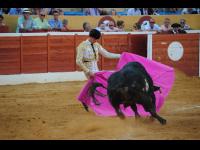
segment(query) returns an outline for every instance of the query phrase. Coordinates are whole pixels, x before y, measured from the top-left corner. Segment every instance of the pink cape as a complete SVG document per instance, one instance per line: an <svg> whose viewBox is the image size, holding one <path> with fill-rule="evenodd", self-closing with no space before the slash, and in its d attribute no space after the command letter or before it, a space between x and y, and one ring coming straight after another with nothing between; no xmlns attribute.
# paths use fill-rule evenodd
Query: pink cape
<svg viewBox="0 0 200 150"><path fill-rule="evenodd" d="M139 62L145 67L147 71L153 79L154 85L161 87L161 93L158 91L155 92L156 98L156 111L159 112L161 107L163 106L165 100L171 89L174 82L174 69L170 67L155 61L147 59L147 58L130 53L124 52L122 54L117 66L116 70L120 70L123 66L129 62L133 62L135 61ZM106 81L109 77L114 71L101 71L97 73L96 73L94 78L89 80L81 91L78 97L78 100L85 103L86 104L97 114L95 115L104 116L116 116L116 113L114 109L110 103L108 98L107 96L103 97L96 95L95 96L101 104L101 105L98 106L94 104L91 98L87 95L87 91L92 82L97 82L102 83L106 88L107 86L107 81ZM131 108L130 107L124 108L122 104L120 107L125 116L133 116L135 115ZM146 116L150 114L144 110L142 106L138 104L137 106L139 114L142 116ZM107 93L106 89L100 87L96 89L100 92L107 95Z"/></svg>

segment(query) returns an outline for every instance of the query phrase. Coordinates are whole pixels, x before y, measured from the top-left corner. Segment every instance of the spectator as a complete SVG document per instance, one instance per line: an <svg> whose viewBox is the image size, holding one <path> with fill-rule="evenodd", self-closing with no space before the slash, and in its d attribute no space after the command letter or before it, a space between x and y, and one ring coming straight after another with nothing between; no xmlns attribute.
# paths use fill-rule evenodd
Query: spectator
<svg viewBox="0 0 200 150"><path fill-rule="evenodd" d="M49 15L51 11L52 8L43 8L39 11L44 11L46 15ZM60 12L60 16L62 13L62 9L58 9L58 11Z"/></svg>
<svg viewBox="0 0 200 150"><path fill-rule="evenodd" d="M141 10L141 14L144 15L156 15L154 13L154 9L152 8L141 8L143 9L139 9Z"/></svg>
<svg viewBox="0 0 200 150"><path fill-rule="evenodd" d="M86 8L85 11L85 15L89 16L87 15L92 16L100 16L101 12L102 14L102 9L98 8Z"/></svg>
<svg viewBox="0 0 200 150"><path fill-rule="evenodd" d="M68 24L68 20L67 19L63 19L62 23L63 25L62 31L69 31Z"/></svg>
<svg viewBox="0 0 200 150"><path fill-rule="evenodd" d="M8 14L11 8L0 8L0 14Z"/></svg>
<svg viewBox="0 0 200 150"><path fill-rule="evenodd" d="M31 30L32 30L34 25L32 17L30 16L31 12L28 8L23 8L22 13L24 14L18 18L17 27L16 32L19 33L20 29Z"/></svg>
<svg viewBox="0 0 200 150"><path fill-rule="evenodd" d="M115 9L111 9L110 15L112 16L116 16L117 15L117 11Z"/></svg>
<svg viewBox="0 0 200 150"><path fill-rule="evenodd" d="M180 19L180 23L182 31L183 30L190 30L190 26L186 24L186 20L184 19Z"/></svg>
<svg viewBox="0 0 200 150"><path fill-rule="evenodd" d="M53 15L54 18L49 20L49 22L48 22L52 29L62 29L63 27L62 22L63 21L59 20L59 11L58 10L54 10Z"/></svg>
<svg viewBox="0 0 200 150"><path fill-rule="evenodd" d="M40 9L42 8L31 8L31 11L33 15L40 15Z"/></svg>
<svg viewBox="0 0 200 150"><path fill-rule="evenodd" d="M197 13L200 14L200 8L197 8Z"/></svg>
<svg viewBox="0 0 200 150"><path fill-rule="evenodd" d="M141 14L142 15L149 15L149 9L147 8L140 8Z"/></svg>
<svg viewBox="0 0 200 150"><path fill-rule="evenodd" d="M119 32L119 30L116 26L115 28L115 25L113 21L109 21L108 27L109 25L109 30L107 31L112 32Z"/></svg>
<svg viewBox="0 0 200 150"><path fill-rule="evenodd" d="M110 30L109 25L110 21L108 20L104 20L96 29L101 32L109 32Z"/></svg>
<svg viewBox="0 0 200 150"><path fill-rule="evenodd" d="M60 15L63 15L64 13L62 9L60 8L49 8L49 15L53 15L53 13L55 10L59 12Z"/></svg>
<svg viewBox="0 0 200 150"><path fill-rule="evenodd" d="M104 23L102 23L95 29L101 32L108 32L109 31L109 27Z"/></svg>
<svg viewBox="0 0 200 150"><path fill-rule="evenodd" d="M151 21L144 21L141 26L141 30L146 31L159 31L160 29L158 25L154 23L156 22L153 20L149 20Z"/></svg>
<svg viewBox="0 0 200 150"><path fill-rule="evenodd" d="M172 28L173 28L171 32L173 34L183 34L187 32L185 31L182 29L181 30L181 25L177 23L173 23L175 24L172 24Z"/></svg>
<svg viewBox="0 0 200 150"><path fill-rule="evenodd" d="M157 8L153 8L155 9L151 8L153 9L151 10L153 14L151 15L159 15L159 9Z"/></svg>
<svg viewBox="0 0 200 150"><path fill-rule="evenodd" d="M11 8L8 14L11 15L21 15L22 13L22 9L20 8Z"/></svg>
<svg viewBox="0 0 200 150"><path fill-rule="evenodd" d="M32 14L36 15L40 15L40 12L45 12L46 15L49 15L51 10L51 8L31 8L32 12Z"/></svg>
<svg viewBox="0 0 200 150"><path fill-rule="evenodd" d="M0 15L0 27L3 26L7 25L3 22L4 18L3 15Z"/></svg>
<svg viewBox="0 0 200 150"><path fill-rule="evenodd" d="M100 15L106 16L104 15L109 15L109 12L107 10L101 9L100 10Z"/></svg>
<svg viewBox="0 0 200 150"><path fill-rule="evenodd" d="M155 20L154 19L150 19L149 23L148 21L144 21L142 25L141 24L141 29L144 31L160 31L160 29L159 25L155 24Z"/></svg>
<svg viewBox="0 0 200 150"><path fill-rule="evenodd" d="M170 32L168 31L172 30L171 23L170 24L170 19L169 18L165 18L164 23L165 24L161 25L161 32Z"/></svg>
<svg viewBox="0 0 200 150"><path fill-rule="evenodd" d="M3 15L3 8L0 8L0 15Z"/></svg>
<svg viewBox="0 0 200 150"><path fill-rule="evenodd" d="M125 30L124 29L125 25L123 20L118 20L117 23L117 27L119 32L124 32Z"/></svg>
<svg viewBox="0 0 200 150"><path fill-rule="evenodd" d="M141 12L139 8L129 8L127 12L127 16L140 15L141 15Z"/></svg>
<svg viewBox="0 0 200 150"><path fill-rule="evenodd" d="M183 9L181 13L182 14L192 14L193 12L193 8L183 8Z"/></svg>
<svg viewBox="0 0 200 150"><path fill-rule="evenodd" d="M35 18L34 21L34 29L50 29L50 26L47 20L46 18L45 20L46 12L45 11L41 11L39 15L39 17Z"/></svg>
<svg viewBox="0 0 200 150"><path fill-rule="evenodd" d="M92 28L91 27L89 22L84 22L83 24L83 28L84 32L90 32Z"/></svg>
<svg viewBox="0 0 200 150"><path fill-rule="evenodd" d="M132 32L133 31L141 31L141 27L139 23L135 23L133 26Z"/></svg>

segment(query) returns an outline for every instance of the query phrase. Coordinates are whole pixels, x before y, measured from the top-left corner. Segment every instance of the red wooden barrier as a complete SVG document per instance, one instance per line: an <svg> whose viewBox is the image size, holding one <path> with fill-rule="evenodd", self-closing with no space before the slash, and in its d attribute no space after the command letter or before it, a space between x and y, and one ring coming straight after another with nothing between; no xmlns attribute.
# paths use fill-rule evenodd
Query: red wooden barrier
<svg viewBox="0 0 200 150"><path fill-rule="evenodd" d="M75 63L74 59L75 55L74 46L74 36L72 35L65 35L61 36L48 36L48 72L60 72L71 71L75 71Z"/></svg>
<svg viewBox="0 0 200 150"><path fill-rule="evenodd" d="M172 35L167 34L165 35L153 35L152 44L153 54L152 59L168 65L178 68L187 74L193 76L198 76L199 70L199 34L186 34ZM170 58L168 54L168 49L169 45L173 42L180 42L183 48L183 56L178 61L174 61L171 59ZM179 49L175 48L172 53L174 53L174 54L178 52L178 50Z"/></svg>
<svg viewBox="0 0 200 150"><path fill-rule="evenodd" d="M20 41L20 37L16 37L18 36L14 37L0 37L0 74L17 74L21 72L20 69L20 50L21 46Z"/></svg>
<svg viewBox="0 0 200 150"><path fill-rule="evenodd" d="M21 55L21 59L22 63L21 70L22 73L40 73L47 72L47 37L45 36L22 36Z"/></svg>
<svg viewBox="0 0 200 150"><path fill-rule="evenodd" d="M120 35L102 35L102 46L107 50L114 53L118 53L120 54L125 51L129 51L129 41L127 33L126 35L118 34ZM103 56L102 61L102 69L105 70L113 70L115 67L118 61L118 59L112 59L104 58Z"/></svg>
<svg viewBox="0 0 200 150"><path fill-rule="evenodd" d="M147 35L145 34L138 35L130 34L129 37L129 43L130 49L129 47L129 52L140 55L146 57L147 57Z"/></svg>
<svg viewBox="0 0 200 150"><path fill-rule="evenodd" d="M5 36L0 36L0 74L8 74L31 73L50 72L54 72L71 71L80 70L76 65L75 58L76 60L76 47L83 41L87 39L88 35L73 35L55 35L25 36L11 36L13 37ZM163 63L180 69L185 72L189 75L193 75L197 76L199 72L199 34L186 34L176 35L168 34L166 35L163 34L159 35L152 35L152 46L153 52L152 56L153 60L159 61ZM131 52L137 54L144 56L147 56L147 34L103 34L101 39L98 42L106 49L111 52L117 53L121 53L125 51ZM168 54L168 48L172 42L180 42L183 48L183 56L180 60L176 61L171 60ZM118 59L109 59L100 57L99 64L99 68L102 70L112 70L116 66Z"/></svg>

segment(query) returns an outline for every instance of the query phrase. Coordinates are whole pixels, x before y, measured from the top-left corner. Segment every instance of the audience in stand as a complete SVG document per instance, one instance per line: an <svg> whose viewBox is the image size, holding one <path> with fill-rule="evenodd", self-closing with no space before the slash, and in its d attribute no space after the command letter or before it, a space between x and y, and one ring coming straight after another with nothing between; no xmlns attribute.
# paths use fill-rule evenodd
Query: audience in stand
<svg viewBox="0 0 200 150"><path fill-rule="evenodd" d="M119 32L124 32L125 31L124 26L125 28L125 24L123 20L118 20L117 23L117 27Z"/></svg>
<svg viewBox="0 0 200 150"><path fill-rule="evenodd" d="M158 31L159 33L160 29L159 25L155 24L155 20L153 19L148 20L150 21L144 21L141 26L141 30L144 31Z"/></svg>
<svg viewBox="0 0 200 150"><path fill-rule="evenodd" d="M181 30L181 25L177 23L175 23L171 25L172 27L172 31L169 33L176 34L184 34L187 32L185 31L182 29Z"/></svg>
<svg viewBox="0 0 200 150"><path fill-rule="evenodd" d="M92 28L91 27L90 23L88 22L84 22L83 24L83 28L84 32L90 32Z"/></svg>
<svg viewBox="0 0 200 150"><path fill-rule="evenodd" d="M48 22L52 30L53 29L60 29L60 31L63 27L62 21L60 20L59 19L59 11L58 10L54 10L53 15L53 19L50 19Z"/></svg>
<svg viewBox="0 0 200 150"><path fill-rule="evenodd" d="M139 8L129 8L127 12L127 16L140 15L141 15L141 12Z"/></svg>
<svg viewBox="0 0 200 150"><path fill-rule="evenodd" d="M22 13L22 8L12 8L10 9L8 14L11 15L21 15Z"/></svg>
<svg viewBox="0 0 200 150"><path fill-rule="evenodd" d="M171 23L169 18L165 18L164 23L165 24L161 25L161 32L166 32L166 33L172 30Z"/></svg>
<svg viewBox="0 0 200 150"><path fill-rule="evenodd" d="M189 25L186 24L186 20L184 19L180 19L179 23L180 23L182 30L190 30L191 29Z"/></svg>
<svg viewBox="0 0 200 150"><path fill-rule="evenodd" d="M41 11L38 17L34 19L34 27L32 28L37 29L50 29L50 26L47 20L46 18L45 20L46 15L46 12L45 11Z"/></svg>
<svg viewBox="0 0 200 150"><path fill-rule="evenodd" d="M115 25L113 21L109 21L109 25L108 23L109 30L107 31L112 32L119 32L119 30L116 26L115 28Z"/></svg>
<svg viewBox="0 0 200 150"><path fill-rule="evenodd" d="M7 25L4 23L4 19L3 15L0 15L0 27L3 26Z"/></svg>
<svg viewBox="0 0 200 150"><path fill-rule="evenodd" d="M7 10L8 15L20 15L17 21L17 27L16 32L19 32L24 30L41 29L56 29L56 31L69 31L68 26L68 20L64 19L63 21L59 20L59 15L63 14L63 9L61 8L32 8L31 7L32 11L28 8L10 8L8 9L4 8L0 8L0 14L4 14ZM175 13L182 10L182 14L194 14L199 13L200 9L198 8L185 8L183 9L177 8L129 8L127 12L127 16L134 15L158 15L161 11L162 9L168 11L174 12ZM132 31L136 31L140 30L145 31L150 31L165 32L172 31L171 22L169 18L165 18L165 19L162 25L160 26L156 24L154 19L149 20L146 20L140 25L137 23L134 24ZM116 25L114 21L106 20L101 24L96 28L96 29L102 32L123 32L125 31L124 27L126 23L122 20L117 21ZM85 14L88 15L97 16L106 14L109 15L113 15L111 16L117 15L117 13L116 9L112 8L113 9L91 8L86 8L85 10ZM181 26L182 31L183 30L187 30L191 29L189 25L186 24L186 20L181 18L179 22ZM83 28L85 32L89 32L91 30L91 26L88 22L84 22L83 24ZM53 14L53 18L48 20L48 23L45 17L50 14ZM37 13L38 17L34 19L32 18L31 14L35 15ZM0 19L3 20L2 16ZM1 23L2 27L3 23Z"/></svg>
<svg viewBox="0 0 200 150"><path fill-rule="evenodd" d="M141 25L139 23L135 23L133 26L132 31L141 31Z"/></svg>
<svg viewBox="0 0 200 150"><path fill-rule="evenodd" d="M62 31L69 31L68 24L68 20L67 19L63 19L62 23L63 25Z"/></svg>
<svg viewBox="0 0 200 150"><path fill-rule="evenodd" d="M100 16L101 12L102 14L102 9L100 8L86 8L84 12L85 14L85 15L89 16L87 15L94 16Z"/></svg>
<svg viewBox="0 0 200 150"><path fill-rule="evenodd" d="M22 11L23 15L21 15L18 19L17 23L17 27L16 32L19 33L21 29L22 30L32 30L34 25L34 23L32 17L30 16L31 12L30 9L26 8L25 7Z"/></svg>
<svg viewBox="0 0 200 150"><path fill-rule="evenodd" d="M111 9L110 14L112 16L116 16L117 15L117 11L115 9Z"/></svg>

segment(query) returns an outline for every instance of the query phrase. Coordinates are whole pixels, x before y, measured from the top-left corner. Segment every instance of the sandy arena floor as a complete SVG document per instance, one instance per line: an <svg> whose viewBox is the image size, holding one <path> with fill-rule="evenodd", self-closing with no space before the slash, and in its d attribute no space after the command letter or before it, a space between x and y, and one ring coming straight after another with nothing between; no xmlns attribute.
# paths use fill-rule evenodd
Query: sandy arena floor
<svg viewBox="0 0 200 150"><path fill-rule="evenodd" d="M167 125L163 126L156 120L152 122L147 118L143 118L136 120L132 117L127 118L123 121L116 117L101 117L97 116L91 111L88 113L83 109L81 104L77 101L76 97L85 82L67 82L59 83L37 84L30 84L11 86L0 86L0 139L114 139L135 139L133 140L143 139L200 139L200 78L196 77L188 77L176 70L176 80L173 88L159 114L167 120Z"/></svg>

